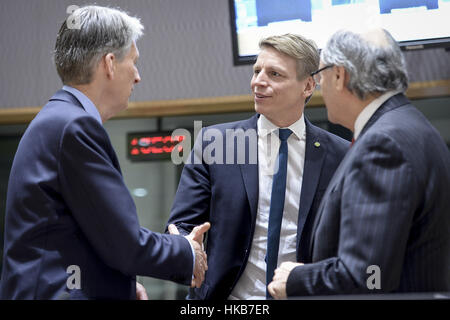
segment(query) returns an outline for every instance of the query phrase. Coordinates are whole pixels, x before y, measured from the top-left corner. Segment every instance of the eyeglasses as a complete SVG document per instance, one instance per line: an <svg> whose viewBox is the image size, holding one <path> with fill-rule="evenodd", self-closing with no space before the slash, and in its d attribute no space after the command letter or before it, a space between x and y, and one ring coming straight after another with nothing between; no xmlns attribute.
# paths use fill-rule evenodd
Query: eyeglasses
<svg viewBox="0 0 450 320"><path fill-rule="evenodd" d="M320 72L325 70L334 66L335 65L327 65L319 69L318 70L311 73L310 76L312 76L317 85L320 83L321 77Z"/></svg>

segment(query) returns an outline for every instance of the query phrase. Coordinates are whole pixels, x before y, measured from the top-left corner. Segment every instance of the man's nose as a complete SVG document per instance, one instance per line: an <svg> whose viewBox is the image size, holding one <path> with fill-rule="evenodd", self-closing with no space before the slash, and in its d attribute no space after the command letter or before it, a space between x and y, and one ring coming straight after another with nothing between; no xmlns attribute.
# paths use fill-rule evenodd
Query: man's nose
<svg viewBox="0 0 450 320"><path fill-rule="evenodd" d="M136 84L140 82L141 80L141 78L139 72L136 72L135 80L134 83Z"/></svg>
<svg viewBox="0 0 450 320"><path fill-rule="evenodd" d="M264 72L263 73L262 71L257 74L254 75L253 80L253 85L260 86L267 86L267 78Z"/></svg>

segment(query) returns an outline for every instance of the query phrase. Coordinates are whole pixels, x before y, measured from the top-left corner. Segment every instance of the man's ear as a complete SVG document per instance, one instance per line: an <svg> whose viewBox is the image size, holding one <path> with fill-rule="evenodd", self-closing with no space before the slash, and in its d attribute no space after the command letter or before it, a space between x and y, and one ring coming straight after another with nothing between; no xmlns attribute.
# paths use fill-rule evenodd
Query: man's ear
<svg viewBox="0 0 450 320"><path fill-rule="evenodd" d="M115 70L115 65L116 59L114 54L113 53L109 53L104 56L103 57L103 61L106 75L108 79L113 79Z"/></svg>
<svg viewBox="0 0 450 320"><path fill-rule="evenodd" d="M303 92L305 98L310 96L314 93L315 87L316 85L314 80L313 77L308 77L307 80L304 91Z"/></svg>
<svg viewBox="0 0 450 320"><path fill-rule="evenodd" d="M332 71L333 73L333 78L335 86L336 89L340 91L344 89L346 84L346 81L348 81L348 76L346 71L344 67L342 66L334 66Z"/></svg>

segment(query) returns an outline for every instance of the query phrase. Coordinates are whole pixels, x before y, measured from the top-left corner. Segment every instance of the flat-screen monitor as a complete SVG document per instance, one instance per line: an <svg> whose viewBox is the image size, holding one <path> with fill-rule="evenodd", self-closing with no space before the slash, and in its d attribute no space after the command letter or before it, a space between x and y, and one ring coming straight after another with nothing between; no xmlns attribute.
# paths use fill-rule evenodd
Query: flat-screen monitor
<svg viewBox="0 0 450 320"><path fill-rule="evenodd" d="M229 0L234 60L234 64L245 64L254 62L255 56L258 52L258 43L261 38L269 35L289 33L297 33L314 40L320 49L324 46L328 38L336 31L340 29L358 30L368 27L381 27L389 31L398 42L404 50L420 49L429 47L450 46L450 0Z"/></svg>

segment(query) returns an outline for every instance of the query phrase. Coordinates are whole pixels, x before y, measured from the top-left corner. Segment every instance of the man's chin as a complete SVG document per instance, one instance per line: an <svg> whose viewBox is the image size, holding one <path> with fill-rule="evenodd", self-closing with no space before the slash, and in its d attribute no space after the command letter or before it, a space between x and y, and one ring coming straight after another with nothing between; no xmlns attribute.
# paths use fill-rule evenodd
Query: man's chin
<svg viewBox="0 0 450 320"><path fill-rule="evenodd" d="M122 103L116 107L114 112L113 116L115 116L119 114L127 109L129 105L128 101L124 103Z"/></svg>
<svg viewBox="0 0 450 320"><path fill-rule="evenodd" d="M259 103L255 103L254 106L256 112L260 114L261 114L265 115L263 114L267 113L267 111L271 109L271 108L267 106L263 106L263 105Z"/></svg>

